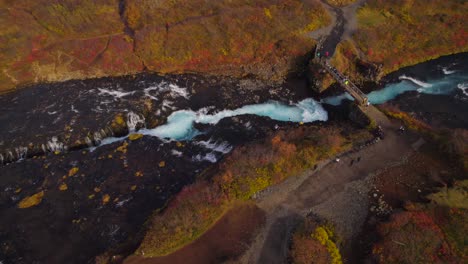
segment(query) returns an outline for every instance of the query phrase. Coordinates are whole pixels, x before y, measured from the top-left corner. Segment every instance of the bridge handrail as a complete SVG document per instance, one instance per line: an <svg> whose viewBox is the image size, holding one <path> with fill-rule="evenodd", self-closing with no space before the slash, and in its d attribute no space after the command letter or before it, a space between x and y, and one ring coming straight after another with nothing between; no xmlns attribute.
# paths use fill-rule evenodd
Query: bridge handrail
<svg viewBox="0 0 468 264"><path fill-rule="evenodd" d="M321 61L320 62L323 68L324 68L331 74L333 78L341 84L344 88L350 92L353 97L358 100L362 102L367 102L367 96L352 82L339 72L336 72L331 69L331 65L325 62ZM348 80L348 84L347 84L343 81ZM355 93L354 97L353 93Z"/></svg>

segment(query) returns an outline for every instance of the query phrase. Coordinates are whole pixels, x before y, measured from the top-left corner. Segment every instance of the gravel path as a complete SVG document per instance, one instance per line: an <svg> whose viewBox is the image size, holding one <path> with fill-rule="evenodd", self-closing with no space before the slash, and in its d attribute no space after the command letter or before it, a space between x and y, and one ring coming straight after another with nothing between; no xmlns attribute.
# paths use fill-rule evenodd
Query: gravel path
<svg viewBox="0 0 468 264"><path fill-rule="evenodd" d="M328 161L322 162L316 171L308 171L297 177L292 177L286 181L267 190L257 197L257 205L267 213L266 224L250 248L241 259L241 263L286 263L287 254L289 245L289 236L295 225L308 214L313 214L332 222L336 227L337 232L345 241L352 238L359 230L367 215L369 201L368 192L371 187L372 177L384 169L400 163L414 151L411 146L419 138L409 134L401 135L396 132L399 124L392 124L381 119L386 135L384 140L355 152L350 153L340 157L340 162ZM359 156L361 161L356 162ZM355 160L351 166L351 160Z"/></svg>
<svg viewBox="0 0 468 264"><path fill-rule="evenodd" d="M323 39L322 48L318 50L324 55L328 52L330 58L334 53L337 45L345 38L349 38L356 29L357 27L356 11L360 7L367 1L365 0L360 0L350 5L340 8L329 5L325 0L321 0L322 3L332 17L332 23L328 26L309 33L309 36L313 38L318 40Z"/></svg>

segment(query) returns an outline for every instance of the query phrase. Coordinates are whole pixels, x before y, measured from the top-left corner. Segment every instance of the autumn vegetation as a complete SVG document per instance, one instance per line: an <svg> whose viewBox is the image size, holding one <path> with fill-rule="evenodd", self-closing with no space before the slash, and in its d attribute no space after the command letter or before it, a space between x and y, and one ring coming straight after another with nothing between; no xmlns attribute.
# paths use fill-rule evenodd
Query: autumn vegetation
<svg viewBox="0 0 468 264"><path fill-rule="evenodd" d="M124 27L119 15L118 2L109 0L85 1L66 0L62 1L38 1L27 0L23 1L0 1L0 22L3 26L0 30L0 92L34 82L55 81L113 75L119 75L140 72L143 68L142 64L132 52L134 43L124 35Z"/></svg>
<svg viewBox="0 0 468 264"><path fill-rule="evenodd" d="M331 5L340 7L348 5L353 3L357 1L355 0L327 0L327 3L331 4Z"/></svg>
<svg viewBox="0 0 468 264"><path fill-rule="evenodd" d="M308 218L298 226L293 234L289 256L290 262L296 264L311 264L309 263L318 264L339 264L343 263L339 249L337 243L338 245L339 238L334 233L332 225L324 223L320 224L316 221Z"/></svg>
<svg viewBox="0 0 468 264"><path fill-rule="evenodd" d="M136 254L144 256L160 256L169 254L196 239L213 225L233 205L247 201L260 192L270 186L278 183L289 177L296 175L307 169L311 168L319 161L332 157L338 153L352 147L351 141L356 142L355 135L344 136L338 127L326 128L300 127L287 132L282 131L264 141L235 149L219 166L218 173L211 177L201 177L193 184L184 188L169 204L165 210L161 213L156 212L153 218L150 222L148 231Z"/></svg>
<svg viewBox="0 0 468 264"><path fill-rule="evenodd" d="M124 1L123 10L119 6L119 1L104 0L88 1L62 0L57 1L0 1L0 22L3 26L0 30L0 93L26 84L138 73L146 69L157 72L195 72L238 76L253 75L261 78L279 80L295 68L298 60L312 49L314 41L303 34L330 23L329 16L318 1L281 0L269 1L226 0L220 1L200 1L175 0L152 1L148 0Z"/></svg>
<svg viewBox="0 0 468 264"><path fill-rule="evenodd" d="M468 212L467 208L468 204L466 197L468 193L467 185L465 181L455 183L454 187L448 188L442 188L440 191L428 196L431 201L430 205L412 204L408 204L405 211L396 213L392 215L389 221L378 225L378 231L381 239L373 248L373 254L376 260L380 263L465 263L468 257L468 251L466 245L466 234L468 231Z"/></svg>
<svg viewBox="0 0 468 264"><path fill-rule="evenodd" d="M362 53L362 59L374 63L383 64L383 73L389 73L402 67L412 65L444 55L468 51L468 29L464 18L468 10L468 2L456 0L441 1L435 0L422 1L406 0L387 1L383 0L371 0L366 2L365 6L358 10L358 29L352 38L356 46Z"/></svg>
<svg viewBox="0 0 468 264"><path fill-rule="evenodd" d="M196 73L227 75L237 77L255 77L270 81L281 81L290 73L300 69L316 42L305 34L327 25L331 22L330 16L318 0L307 1L291 0L258 1L238 0L205 1L169 0L155 1L147 0L123 1L124 5L119 8L119 1L104 0L92 1L63 0L59 1L18 1L0 2L0 23L5 26L0 29L0 92L8 91L31 83L60 81L105 76L114 76L137 73L146 70L163 73L198 72ZM340 70L348 71L350 76L361 76L360 66L383 65L383 75L399 68L448 54L467 51L468 30L464 18L468 10L468 3L459 0L439 1L435 0L425 1L403 0L392 1L370 0L358 12L358 29L349 42L337 47L337 65ZM331 5L342 6L355 2L351 0L328 0Z"/></svg>
<svg viewBox="0 0 468 264"><path fill-rule="evenodd" d="M438 205L447 207L456 208L468 209L468 202L466 198L468 197L468 180L465 180L460 181L456 181L453 186L449 188L449 187L445 186L441 188L438 192L430 194L428 197L432 202Z"/></svg>
<svg viewBox="0 0 468 264"><path fill-rule="evenodd" d="M148 68L160 72L176 72L187 71L237 75L250 74L267 80L282 78L290 71L294 69L295 60L311 51L315 42L311 39L304 37L304 33L314 30L329 23L329 17L318 1L300 1L282 0L268 1L264 0L252 2L244 0L232 1L159 1L139 0L128 2L128 7L125 14L130 26L135 30L135 38L137 42L136 51L143 60Z"/></svg>

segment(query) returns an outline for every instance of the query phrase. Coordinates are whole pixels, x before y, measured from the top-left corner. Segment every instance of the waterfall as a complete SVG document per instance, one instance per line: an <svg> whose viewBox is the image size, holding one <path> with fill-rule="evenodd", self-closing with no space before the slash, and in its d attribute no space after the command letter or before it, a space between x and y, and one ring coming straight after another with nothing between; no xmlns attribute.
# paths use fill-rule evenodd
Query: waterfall
<svg viewBox="0 0 468 264"><path fill-rule="evenodd" d="M145 121L144 117L141 117L133 112L129 112L127 115L127 125L130 132L132 132L136 131L139 127L140 124L142 128L143 127L145 126Z"/></svg>
<svg viewBox="0 0 468 264"><path fill-rule="evenodd" d="M51 140L47 142L47 148L50 152L61 151L65 150L65 145L61 142L59 141L57 137L52 137L52 139Z"/></svg>

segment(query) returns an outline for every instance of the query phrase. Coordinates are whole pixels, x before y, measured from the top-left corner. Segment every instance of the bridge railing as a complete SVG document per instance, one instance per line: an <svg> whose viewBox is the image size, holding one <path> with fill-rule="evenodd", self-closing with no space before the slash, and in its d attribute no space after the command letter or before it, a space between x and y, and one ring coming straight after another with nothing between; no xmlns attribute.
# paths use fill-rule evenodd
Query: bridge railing
<svg viewBox="0 0 468 264"><path fill-rule="evenodd" d="M368 100L366 95L353 83L343 75L337 70L330 65L325 61L320 60L320 64L331 74L334 79L340 83L340 85L344 87L360 104L367 103Z"/></svg>

